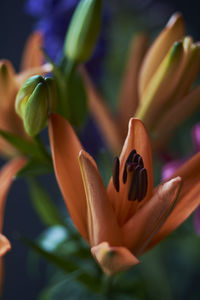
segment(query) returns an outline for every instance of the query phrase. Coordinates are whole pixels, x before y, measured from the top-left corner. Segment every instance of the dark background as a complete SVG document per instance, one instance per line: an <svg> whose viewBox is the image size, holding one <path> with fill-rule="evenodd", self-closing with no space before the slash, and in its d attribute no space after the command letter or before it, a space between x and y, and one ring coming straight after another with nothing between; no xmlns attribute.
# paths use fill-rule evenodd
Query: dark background
<svg viewBox="0 0 200 300"><path fill-rule="evenodd" d="M13 185L9 194L9 198L7 202L4 227L4 234L12 241L13 250L5 256L6 263L5 280L3 299L6 300L17 299L24 300L22 299L36 300L39 290L45 285L45 280L44 267L36 276L32 275L27 270L27 251L25 246L16 238L19 232L31 238L36 237L43 228L30 203L26 184L22 179ZM25 1L17 0L0 0L0 25L1 30L0 35L0 57L10 59L18 71L23 46L27 37L34 26L34 19L24 13L23 9ZM163 22L163 26L173 11L181 11L184 16L189 34L192 34L197 41L199 39L200 31L200 20L199 13L200 3L197 1L185 1L178 0L174 1L151 1L153 5L160 5L160 3L169 4L169 6L166 18ZM46 184L50 186L52 178L46 179Z"/></svg>

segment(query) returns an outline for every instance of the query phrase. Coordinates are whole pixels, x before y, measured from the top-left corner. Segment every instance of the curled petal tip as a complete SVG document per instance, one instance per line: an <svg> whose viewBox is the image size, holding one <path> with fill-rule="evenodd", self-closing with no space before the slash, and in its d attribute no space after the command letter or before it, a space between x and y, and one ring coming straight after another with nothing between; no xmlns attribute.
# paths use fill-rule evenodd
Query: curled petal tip
<svg viewBox="0 0 200 300"><path fill-rule="evenodd" d="M127 248L123 247L112 247L106 242L104 242L92 248L91 251L94 257L97 261L106 275L111 276L119 272L124 271L135 265L139 263L139 261Z"/></svg>

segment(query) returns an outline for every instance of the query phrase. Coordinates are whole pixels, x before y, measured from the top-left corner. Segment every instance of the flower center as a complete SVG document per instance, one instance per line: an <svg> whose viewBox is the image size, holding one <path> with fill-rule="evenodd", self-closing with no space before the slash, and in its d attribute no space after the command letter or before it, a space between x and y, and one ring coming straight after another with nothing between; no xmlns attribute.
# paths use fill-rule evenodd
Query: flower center
<svg viewBox="0 0 200 300"><path fill-rule="evenodd" d="M147 171L144 167L144 165L142 157L137 153L135 149L130 152L130 153L125 163L124 169L122 175L122 180L123 184L129 183L128 198L129 201L133 201L138 200L139 202L143 200L145 198L147 191L148 184ZM120 165L119 158L115 157L113 161L113 183L117 192L119 192L120 186L119 175ZM128 180L128 178L129 177L132 179Z"/></svg>

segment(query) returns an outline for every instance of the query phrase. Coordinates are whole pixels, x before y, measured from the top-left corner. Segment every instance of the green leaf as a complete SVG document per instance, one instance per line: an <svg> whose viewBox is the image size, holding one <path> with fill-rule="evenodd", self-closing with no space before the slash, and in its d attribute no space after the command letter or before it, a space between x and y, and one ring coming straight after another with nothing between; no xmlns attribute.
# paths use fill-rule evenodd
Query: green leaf
<svg viewBox="0 0 200 300"><path fill-rule="evenodd" d="M53 172L53 166L51 164L47 164L40 162L33 160L35 159L30 159L24 167L17 173L17 177L21 177L32 176L42 175L47 174Z"/></svg>
<svg viewBox="0 0 200 300"><path fill-rule="evenodd" d="M47 251L43 249L38 245L34 242L28 239L23 237L21 239L24 243L41 256L56 266L61 270L69 274L76 271L77 273L76 280L78 281L88 288L93 291L99 291L99 278L96 277L85 272L85 270L81 269L80 265L79 265L75 263L70 259L63 259L54 254Z"/></svg>
<svg viewBox="0 0 200 300"><path fill-rule="evenodd" d="M34 157L40 160L46 160L46 157L38 145L38 144L33 141L29 141L12 133L7 132L3 130L0 130L0 134L6 141L12 145L17 149L23 154L28 156L29 157Z"/></svg>
<svg viewBox="0 0 200 300"><path fill-rule="evenodd" d="M64 222L60 216L56 206L52 201L52 200L47 192L41 187L37 181L32 178L28 180L29 185L29 189L31 197L32 203L36 211L45 225L49 226L58 225L65 225Z"/></svg>

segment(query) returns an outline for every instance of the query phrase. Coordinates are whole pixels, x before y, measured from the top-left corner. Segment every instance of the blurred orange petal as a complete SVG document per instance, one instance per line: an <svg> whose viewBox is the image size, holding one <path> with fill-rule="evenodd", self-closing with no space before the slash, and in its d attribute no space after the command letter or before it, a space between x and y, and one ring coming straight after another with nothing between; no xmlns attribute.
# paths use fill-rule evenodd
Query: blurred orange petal
<svg viewBox="0 0 200 300"><path fill-rule="evenodd" d="M161 227L173 209L177 201L181 183L181 177L177 177L165 183L160 185L155 191L154 196L140 209L136 213L123 227L124 240L125 246L138 255L141 255L144 251L146 247Z"/></svg>
<svg viewBox="0 0 200 300"><path fill-rule="evenodd" d="M197 208L200 203L200 153L198 153L174 173L173 176L180 176L183 182L183 186L181 190L178 202L176 206L164 224L149 245L148 248L150 248L156 244L168 235L173 231L188 218L193 211Z"/></svg>
<svg viewBox="0 0 200 300"><path fill-rule="evenodd" d="M120 127L122 131L123 136L126 136L127 132L127 125L130 118L134 116L136 110L139 103L138 86L138 77L143 58L146 52L148 43L148 39L147 35L143 33L140 33L135 35L131 44L130 51L123 78L122 83L121 90L119 98L119 117Z"/></svg>
<svg viewBox="0 0 200 300"><path fill-rule="evenodd" d="M79 153L82 147L70 124L65 119L58 115L51 115L49 125L49 134L54 166L56 177L70 214L75 225L83 237L88 241L88 233L86 219L87 221L87 210L85 193L78 160Z"/></svg>
<svg viewBox="0 0 200 300"><path fill-rule="evenodd" d="M27 160L28 159L24 158L19 157L21 158L16 158L12 160L9 161L0 171L0 232L2 232L3 220L4 209L5 203L6 198L11 185L13 181L14 177L19 170L24 166Z"/></svg>
<svg viewBox="0 0 200 300"><path fill-rule="evenodd" d="M92 248L91 251L94 257L100 265L103 271L109 276L111 276L119 272L124 271L135 265L139 263L139 261L127 248L121 247L111 247L108 242L104 242Z"/></svg>
<svg viewBox="0 0 200 300"><path fill-rule="evenodd" d="M118 124L114 117L109 110L104 100L100 95L98 91L97 91L85 69L82 68L81 71L86 87L88 96L88 103L90 111L102 133L103 138L104 138L106 143L112 152L118 154L122 146L123 142L123 141L120 130L119 129Z"/></svg>
<svg viewBox="0 0 200 300"><path fill-rule="evenodd" d="M33 32L29 37L26 43L22 58L21 65L21 70L23 71L32 68L38 67L42 65L43 63L43 55L41 49L41 48L43 45L43 37L41 33L39 32Z"/></svg>
<svg viewBox="0 0 200 300"><path fill-rule="evenodd" d="M11 245L9 241L8 240L4 235L0 234L0 257L4 255L7 251L11 249Z"/></svg>
<svg viewBox="0 0 200 300"><path fill-rule="evenodd" d="M179 13L175 13L170 19L163 31L160 34L156 39L152 45L147 53L142 66L141 68L139 80L139 95L142 96L142 94L154 73L157 69L163 59L173 43L180 40L184 37L185 33L184 23L182 17Z"/></svg>
<svg viewBox="0 0 200 300"><path fill-rule="evenodd" d="M0 63L0 92L1 106L1 110L4 109L10 108L11 105L14 105L14 99L16 91L15 76L15 72L13 67L11 63L7 60L1 60Z"/></svg>
<svg viewBox="0 0 200 300"><path fill-rule="evenodd" d="M154 145L154 149L158 149L157 150L163 146L169 138L175 129L179 126L199 108L200 102L200 85L193 90L183 98L174 105L163 117L157 124L157 125L153 134L152 134L154 138L153 145Z"/></svg>

